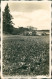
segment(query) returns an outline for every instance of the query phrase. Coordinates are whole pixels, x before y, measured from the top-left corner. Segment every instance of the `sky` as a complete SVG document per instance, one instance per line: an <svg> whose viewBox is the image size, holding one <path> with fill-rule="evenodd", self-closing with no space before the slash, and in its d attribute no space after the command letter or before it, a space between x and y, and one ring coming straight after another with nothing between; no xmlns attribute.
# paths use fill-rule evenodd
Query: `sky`
<svg viewBox="0 0 52 79"><path fill-rule="evenodd" d="M7 3L8 3L11 15L13 16L13 20L12 20L15 25L13 26L17 28L23 26L24 27L31 26L35 27L39 30L45 30L50 29L51 25L51 2L47 1L48 2L44 1L2 1L1 4L1 11L4 11L4 9Z"/></svg>

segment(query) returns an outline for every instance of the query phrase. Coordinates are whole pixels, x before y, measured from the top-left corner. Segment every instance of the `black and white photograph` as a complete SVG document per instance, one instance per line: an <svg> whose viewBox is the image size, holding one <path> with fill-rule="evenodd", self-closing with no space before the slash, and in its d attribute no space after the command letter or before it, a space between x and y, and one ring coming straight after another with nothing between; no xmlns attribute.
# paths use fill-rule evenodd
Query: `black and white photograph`
<svg viewBox="0 0 52 79"><path fill-rule="evenodd" d="M50 77L51 73L51 40L50 42L51 38L51 2L47 1L48 2L41 1L43 2L39 1L35 1L37 2L31 1L1 1L1 27L2 25L1 29L1 33L2 31L1 36L2 36L1 40L2 48L1 46L2 52L2 63L1 61L2 69L2 73L3 77L4 77L8 76L7 77L11 76L12 78L12 76L17 77L15 76L19 77L22 76L26 77L27 76L32 77L36 77L34 76L38 77L42 76L44 79L44 77L48 78L52 78Z"/></svg>

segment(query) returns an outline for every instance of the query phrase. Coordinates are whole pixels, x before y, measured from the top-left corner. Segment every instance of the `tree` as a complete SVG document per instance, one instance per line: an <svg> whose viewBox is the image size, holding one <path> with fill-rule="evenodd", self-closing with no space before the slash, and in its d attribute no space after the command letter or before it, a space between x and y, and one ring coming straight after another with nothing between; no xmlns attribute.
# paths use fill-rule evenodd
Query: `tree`
<svg viewBox="0 0 52 79"><path fill-rule="evenodd" d="M7 4L3 12L3 33L8 34L12 34L13 30L13 24L12 20L13 18L11 14L10 13L9 7L8 4Z"/></svg>
<svg viewBox="0 0 52 79"><path fill-rule="evenodd" d="M28 31L37 30L37 28L32 26L28 26L26 27L30 30Z"/></svg>
<svg viewBox="0 0 52 79"><path fill-rule="evenodd" d="M30 26L27 26L27 27L29 30L30 31L34 30L34 27Z"/></svg>

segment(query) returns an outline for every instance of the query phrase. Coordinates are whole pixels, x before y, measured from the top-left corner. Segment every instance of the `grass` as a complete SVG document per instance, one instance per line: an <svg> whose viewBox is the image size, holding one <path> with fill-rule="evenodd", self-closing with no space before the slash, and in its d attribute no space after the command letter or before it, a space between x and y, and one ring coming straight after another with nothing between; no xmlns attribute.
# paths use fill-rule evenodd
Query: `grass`
<svg viewBox="0 0 52 79"><path fill-rule="evenodd" d="M3 75L15 75L13 76L20 75L48 75L49 73L49 36L21 36L15 35L12 35L8 36L4 36L3 39L3 53L2 51L3 57L3 68L2 66L3 70Z"/></svg>

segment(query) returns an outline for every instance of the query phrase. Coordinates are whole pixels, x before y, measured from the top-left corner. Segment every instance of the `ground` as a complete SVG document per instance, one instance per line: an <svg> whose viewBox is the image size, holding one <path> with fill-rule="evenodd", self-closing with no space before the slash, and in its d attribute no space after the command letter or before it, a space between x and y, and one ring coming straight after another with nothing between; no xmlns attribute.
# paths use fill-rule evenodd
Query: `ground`
<svg viewBox="0 0 52 79"><path fill-rule="evenodd" d="M3 66L2 67L3 71L3 75L15 75L13 76L20 75L48 75L49 73L49 36L27 36L13 35L7 35L9 36L4 36L3 39L3 49L2 53L3 59L2 57L3 62Z"/></svg>

